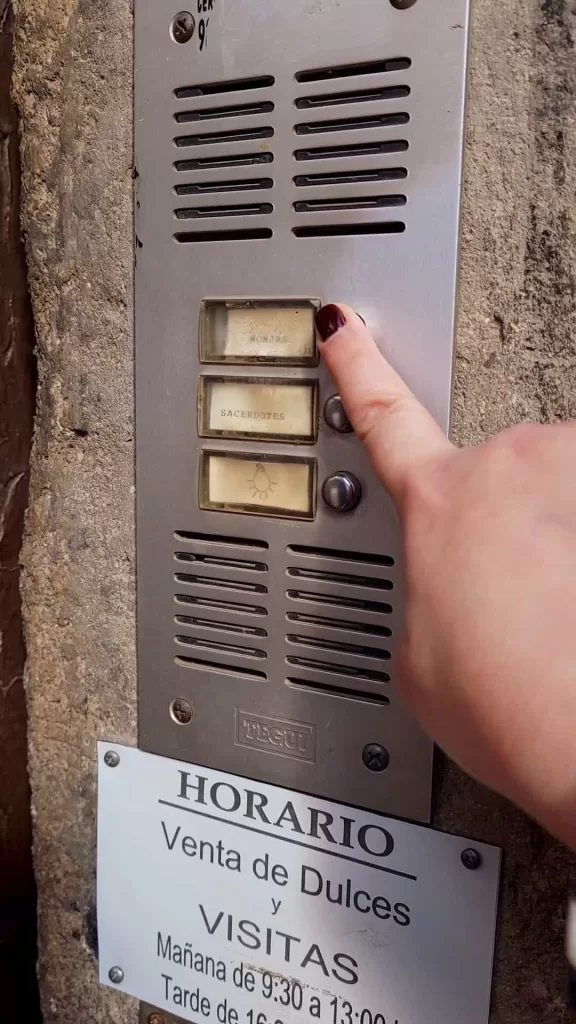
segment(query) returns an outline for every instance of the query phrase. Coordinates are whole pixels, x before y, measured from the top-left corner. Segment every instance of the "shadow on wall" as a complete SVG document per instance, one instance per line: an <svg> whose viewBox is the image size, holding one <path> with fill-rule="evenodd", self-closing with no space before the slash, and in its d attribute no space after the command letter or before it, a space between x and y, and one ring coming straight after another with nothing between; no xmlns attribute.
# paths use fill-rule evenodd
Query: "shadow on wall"
<svg viewBox="0 0 576 1024"><path fill-rule="evenodd" d="M36 1024L41 1020L36 975L36 899L33 868L29 786L27 769L26 708L24 685L25 654L19 585L19 560L28 495L28 475L36 388L33 325L27 286L26 265L20 233L20 171L17 114L10 97L12 66L13 18L11 0L0 0L0 689L0 1024Z"/></svg>

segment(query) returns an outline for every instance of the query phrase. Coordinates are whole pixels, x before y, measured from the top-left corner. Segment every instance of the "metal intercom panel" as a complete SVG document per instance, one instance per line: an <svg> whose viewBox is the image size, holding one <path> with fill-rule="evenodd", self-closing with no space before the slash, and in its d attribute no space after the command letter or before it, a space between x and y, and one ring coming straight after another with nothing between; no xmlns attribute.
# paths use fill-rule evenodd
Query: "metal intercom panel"
<svg viewBox="0 0 576 1024"><path fill-rule="evenodd" d="M445 428L449 422L455 312L469 0L289 0L195 0L187 10L136 0L136 318L139 708L140 746L150 751L410 818L427 821L430 810L432 747L400 703L395 684L403 601L401 540L396 515L334 395L335 388L319 358L312 317L320 303L345 300L364 317L387 356Z"/></svg>

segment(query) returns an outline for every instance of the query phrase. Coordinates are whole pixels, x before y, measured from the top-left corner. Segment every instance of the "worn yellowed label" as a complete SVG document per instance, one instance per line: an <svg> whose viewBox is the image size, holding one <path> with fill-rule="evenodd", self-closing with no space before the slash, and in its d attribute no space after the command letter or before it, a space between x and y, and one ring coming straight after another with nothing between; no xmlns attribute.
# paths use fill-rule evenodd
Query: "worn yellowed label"
<svg viewBox="0 0 576 1024"><path fill-rule="evenodd" d="M207 495L209 505L229 505L279 510L294 514L300 513L307 516L312 514L311 480L312 466L307 462L261 462L257 460L240 459L225 455L208 454Z"/></svg>
<svg viewBox="0 0 576 1024"><path fill-rule="evenodd" d="M315 352L314 308L310 307L290 308L286 307L238 308L231 307L228 311L228 328L224 351L224 355L231 357L261 358L272 359L313 359Z"/></svg>
<svg viewBox="0 0 576 1024"><path fill-rule="evenodd" d="M239 435L280 436L314 440L316 432L315 425L315 385L263 384L232 380L224 382L205 379L203 383L204 406L203 411L203 427L205 431Z"/></svg>

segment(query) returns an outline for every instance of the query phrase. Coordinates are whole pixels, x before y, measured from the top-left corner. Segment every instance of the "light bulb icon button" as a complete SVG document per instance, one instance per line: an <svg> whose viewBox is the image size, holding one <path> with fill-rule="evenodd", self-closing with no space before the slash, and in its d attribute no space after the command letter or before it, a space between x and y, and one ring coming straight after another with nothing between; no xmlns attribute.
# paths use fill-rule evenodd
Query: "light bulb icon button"
<svg viewBox="0 0 576 1024"><path fill-rule="evenodd" d="M267 500L273 494L276 483L270 476L265 467L262 463L257 463L254 475L248 481L250 485L253 497L262 500Z"/></svg>

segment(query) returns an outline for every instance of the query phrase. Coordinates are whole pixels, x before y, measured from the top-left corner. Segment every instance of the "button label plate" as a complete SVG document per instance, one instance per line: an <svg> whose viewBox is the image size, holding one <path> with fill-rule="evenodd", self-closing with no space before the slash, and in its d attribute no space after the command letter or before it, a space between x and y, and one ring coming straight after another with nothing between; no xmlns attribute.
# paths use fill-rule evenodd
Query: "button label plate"
<svg viewBox="0 0 576 1024"><path fill-rule="evenodd" d="M288 365L318 365L318 356L314 318L321 300L294 300L290 301L256 300L204 300L201 305L200 326L200 354L202 363L268 363Z"/></svg>
<svg viewBox="0 0 576 1024"><path fill-rule="evenodd" d="M318 388L316 382L298 382L271 380L250 380L235 378L218 378L204 377L200 379L199 396L199 431L201 436L240 438L253 437L265 440L286 439L299 443L314 443L317 436L318 415L317 410L317 396Z"/></svg>
<svg viewBox="0 0 576 1024"><path fill-rule="evenodd" d="M202 456L200 506L206 509L264 515L286 518L314 519L316 510L316 462L311 459L305 460L257 455L204 452Z"/></svg>

